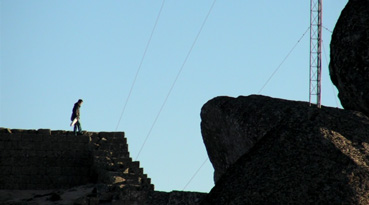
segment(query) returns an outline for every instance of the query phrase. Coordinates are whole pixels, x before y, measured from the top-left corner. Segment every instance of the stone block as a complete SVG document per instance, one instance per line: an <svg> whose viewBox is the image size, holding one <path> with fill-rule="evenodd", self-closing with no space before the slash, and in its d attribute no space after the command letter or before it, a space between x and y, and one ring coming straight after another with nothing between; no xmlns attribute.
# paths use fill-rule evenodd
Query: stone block
<svg viewBox="0 0 369 205"><path fill-rule="evenodd" d="M17 156L19 157L13 157L14 162L13 160L13 162L14 166L26 166L24 165L28 163L28 159L26 157L22 156Z"/></svg>
<svg viewBox="0 0 369 205"><path fill-rule="evenodd" d="M54 167L58 166L58 165L60 162L61 161L57 158L51 157L47 157L43 159L43 165L46 167Z"/></svg>
<svg viewBox="0 0 369 205"><path fill-rule="evenodd" d="M8 175L12 174L12 166L0 166L0 177L6 177L6 175Z"/></svg>
<svg viewBox="0 0 369 205"><path fill-rule="evenodd" d="M115 157L122 158L129 158L129 153L127 152L125 153L119 153L115 154Z"/></svg>
<svg viewBox="0 0 369 205"><path fill-rule="evenodd" d="M76 150L75 154L81 158L85 159L86 158L92 160L92 155L90 151L88 150Z"/></svg>
<svg viewBox="0 0 369 205"><path fill-rule="evenodd" d="M32 166L28 166L26 169L26 175L31 175L31 176L39 174L38 173L38 171L39 167L34 165L30 165Z"/></svg>
<svg viewBox="0 0 369 205"><path fill-rule="evenodd" d="M9 150L13 150L14 148L13 147L14 143L13 145L12 141L3 141L3 143L4 149Z"/></svg>
<svg viewBox="0 0 369 205"><path fill-rule="evenodd" d="M12 140L11 142L11 146L9 147L4 147L4 149L10 149L11 148L15 150L20 150L20 145L19 145L21 140Z"/></svg>
<svg viewBox="0 0 369 205"><path fill-rule="evenodd" d="M54 150L56 148L53 145L56 143L47 140L43 140L45 141L39 142L37 147L35 147L35 150L40 151Z"/></svg>
<svg viewBox="0 0 369 205"><path fill-rule="evenodd" d="M40 142L44 140L44 135L43 135L37 134L39 135L33 135L32 138L33 138L32 141L36 142Z"/></svg>
<svg viewBox="0 0 369 205"><path fill-rule="evenodd" d="M0 141L0 156L1 154L1 150L4 150L5 148L5 142L4 141Z"/></svg>
<svg viewBox="0 0 369 205"><path fill-rule="evenodd" d="M63 135L67 135L68 133L68 131L60 130L53 130L52 132L51 130L51 135L57 135L58 136Z"/></svg>
<svg viewBox="0 0 369 205"><path fill-rule="evenodd" d="M0 157L8 157L13 156L11 154L11 150L4 149L0 149Z"/></svg>
<svg viewBox="0 0 369 205"><path fill-rule="evenodd" d="M39 134L46 135L51 135L51 130L49 129L38 129L37 133Z"/></svg>
<svg viewBox="0 0 369 205"><path fill-rule="evenodd" d="M49 167L46 172L47 176L52 177L56 176L60 176L61 174L61 167Z"/></svg>
<svg viewBox="0 0 369 205"><path fill-rule="evenodd" d="M118 137L120 136L116 137L115 137L110 140L110 142L115 143L123 144L126 145L127 143L127 139L123 137Z"/></svg>
<svg viewBox="0 0 369 205"><path fill-rule="evenodd" d="M99 134L97 133L89 133L90 135L89 134L90 142L91 143L97 143L100 139Z"/></svg>
<svg viewBox="0 0 369 205"><path fill-rule="evenodd" d="M74 167L63 167L59 170L61 170L61 175L64 176L72 176L76 173L73 172L75 171Z"/></svg>
<svg viewBox="0 0 369 205"><path fill-rule="evenodd" d="M11 134L12 133L11 130L12 129L0 127L0 135L1 137L4 133L4 135L7 134Z"/></svg>
<svg viewBox="0 0 369 205"><path fill-rule="evenodd" d="M108 132L99 132L99 138L101 139L105 138L107 140L113 137L114 137L114 135Z"/></svg>
<svg viewBox="0 0 369 205"><path fill-rule="evenodd" d="M8 157L0 157L0 161L1 159L0 164L2 166L12 166L14 163L14 158L10 156L6 156Z"/></svg>
<svg viewBox="0 0 369 205"><path fill-rule="evenodd" d="M52 184L51 183L51 178L53 178L45 174L40 176L44 177L42 178L43 182L44 183L48 185Z"/></svg>
<svg viewBox="0 0 369 205"><path fill-rule="evenodd" d="M60 136L56 136L57 141L61 143L74 141L75 137L74 136L62 135L58 135Z"/></svg>
<svg viewBox="0 0 369 205"><path fill-rule="evenodd" d="M58 136L56 135L39 135L42 136L42 140L43 138L42 142L56 143L58 140Z"/></svg>
<svg viewBox="0 0 369 205"><path fill-rule="evenodd" d="M88 158L75 158L74 161L74 165L77 165L81 167L87 167L92 165L92 160Z"/></svg>
<svg viewBox="0 0 369 205"><path fill-rule="evenodd" d="M70 185L70 177L66 176L58 175L56 176L52 178L51 177L52 183L53 184L56 186L63 187L67 187L68 185L69 183Z"/></svg>
<svg viewBox="0 0 369 205"><path fill-rule="evenodd" d="M106 150L97 150L99 151L95 151L94 154L94 155L99 156L105 157L108 156L112 156L113 154L113 152Z"/></svg>
<svg viewBox="0 0 369 205"><path fill-rule="evenodd" d="M31 141L25 141L21 140L23 141L19 142L19 149L23 150L27 150L34 149L34 143Z"/></svg>
<svg viewBox="0 0 369 205"><path fill-rule="evenodd" d="M43 166L38 166L36 175L45 176L46 176L47 172L47 168Z"/></svg>
<svg viewBox="0 0 369 205"><path fill-rule="evenodd" d="M43 176L37 175L33 175L29 177L29 184L30 186L33 185L35 189L39 189L39 185L43 183Z"/></svg>
<svg viewBox="0 0 369 205"><path fill-rule="evenodd" d="M54 146L56 146L58 150L72 150L74 149L70 146L74 143L71 143L71 141L64 141L60 142L56 145Z"/></svg>
<svg viewBox="0 0 369 205"><path fill-rule="evenodd" d="M24 152L27 157L36 157L37 155L37 151L34 149L30 149L32 150L27 150Z"/></svg>
<svg viewBox="0 0 369 205"><path fill-rule="evenodd" d="M34 148L32 150L36 152L37 151L39 151L43 149L43 142L41 141L35 141L34 144Z"/></svg>
<svg viewBox="0 0 369 205"><path fill-rule="evenodd" d="M37 134L29 134L23 133L25 134L21 134L21 139L19 139L23 142L29 142L34 141L35 136L37 136Z"/></svg>
<svg viewBox="0 0 369 205"><path fill-rule="evenodd" d="M8 141L12 140L12 138L13 134L6 134L2 133L0 136L0 141Z"/></svg>
<svg viewBox="0 0 369 205"><path fill-rule="evenodd" d="M17 129L13 129L12 128L11 133L16 134L22 133L27 130Z"/></svg>
<svg viewBox="0 0 369 205"><path fill-rule="evenodd" d="M88 176L89 177L91 173L91 171L90 166L88 167L78 167L77 170L80 174L80 176Z"/></svg>
<svg viewBox="0 0 369 205"><path fill-rule="evenodd" d="M121 138L125 138L125 133L123 132L112 132L113 136L116 137Z"/></svg>
<svg viewBox="0 0 369 205"><path fill-rule="evenodd" d="M81 136L76 136L74 140L75 142L84 143L86 144L89 143L90 139L91 138L87 135L79 135Z"/></svg>
<svg viewBox="0 0 369 205"><path fill-rule="evenodd" d="M87 144L77 142L73 142L69 144L69 149L76 151L79 150L86 150L88 149Z"/></svg>
<svg viewBox="0 0 369 205"><path fill-rule="evenodd" d="M19 176L23 175L23 168L22 170L23 166L16 165L12 167L12 175L17 176Z"/></svg>

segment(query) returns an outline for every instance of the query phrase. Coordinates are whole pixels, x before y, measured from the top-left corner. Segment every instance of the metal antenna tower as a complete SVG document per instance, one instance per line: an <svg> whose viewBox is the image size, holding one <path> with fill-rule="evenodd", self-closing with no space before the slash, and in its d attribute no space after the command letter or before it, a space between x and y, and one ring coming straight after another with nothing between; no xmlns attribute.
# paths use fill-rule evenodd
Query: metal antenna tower
<svg viewBox="0 0 369 205"><path fill-rule="evenodd" d="M316 103L318 108L322 107L321 106L321 63L322 33L322 0L310 0L310 79L309 88L310 86L309 95L309 102L311 106L313 96L316 96Z"/></svg>

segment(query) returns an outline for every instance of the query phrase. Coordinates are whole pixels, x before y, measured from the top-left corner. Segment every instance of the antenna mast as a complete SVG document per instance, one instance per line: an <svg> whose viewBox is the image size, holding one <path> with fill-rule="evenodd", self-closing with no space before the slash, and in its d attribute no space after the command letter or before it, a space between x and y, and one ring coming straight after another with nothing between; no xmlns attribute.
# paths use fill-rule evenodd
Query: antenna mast
<svg viewBox="0 0 369 205"><path fill-rule="evenodd" d="M318 108L322 107L321 106L321 64L322 32L322 0L310 0L310 79L309 88L310 86L309 95L309 102L311 106L313 96L316 96L316 103Z"/></svg>

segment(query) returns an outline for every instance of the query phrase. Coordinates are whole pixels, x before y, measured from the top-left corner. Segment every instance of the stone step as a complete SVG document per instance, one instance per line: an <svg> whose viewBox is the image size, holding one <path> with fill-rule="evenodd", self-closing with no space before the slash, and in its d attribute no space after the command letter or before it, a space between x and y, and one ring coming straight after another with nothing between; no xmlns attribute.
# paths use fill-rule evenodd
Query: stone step
<svg viewBox="0 0 369 205"><path fill-rule="evenodd" d="M128 190L131 191L152 191L154 190L154 186L150 184L151 185L144 185L146 186L139 185L123 184L118 184L120 185L116 184L118 185L114 185L122 191ZM126 204L132 204L130 203L123 203Z"/></svg>
<svg viewBox="0 0 369 205"><path fill-rule="evenodd" d="M128 158L130 157L129 154L128 150L127 152L115 152L108 150L102 150L98 149L98 150L93 151L93 155L95 156L106 157L111 157L113 156L119 158Z"/></svg>
<svg viewBox="0 0 369 205"><path fill-rule="evenodd" d="M141 185L141 179L139 176L132 174L125 174L118 172L109 172L105 174L109 183L117 185L122 184L140 185Z"/></svg>
<svg viewBox="0 0 369 205"><path fill-rule="evenodd" d="M138 185L134 184L126 184L123 183L119 184L115 184L114 186L122 190L128 190L126 189L130 190L143 191L153 191L154 189L154 185L150 184L142 184Z"/></svg>
<svg viewBox="0 0 369 205"><path fill-rule="evenodd" d="M147 177L147 175L146 174L138 175L131 173L112 172L107 173L107 175L111 178L109 179L114 179L111 181L118 183L122 182L127 183L131 183L136 184L134 183L143 184L151 184L151 179Z"/></svg>
<svg viewBox="0 0 369 205"><path fill-rule="evenodd" d="M107 143L99 143L101 144L97 144L98 148L98 149L102 150L100 149L107 150L117 152L128 152L128 145L126 144Z"/></svg>

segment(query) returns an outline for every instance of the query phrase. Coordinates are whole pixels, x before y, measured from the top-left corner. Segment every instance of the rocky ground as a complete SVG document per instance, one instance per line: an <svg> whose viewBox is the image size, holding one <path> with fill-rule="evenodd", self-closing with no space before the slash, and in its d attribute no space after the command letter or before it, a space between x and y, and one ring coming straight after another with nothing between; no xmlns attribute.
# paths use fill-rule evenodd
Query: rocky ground
<svg viewBox="0 0 369 205"><path fill-rule="evenodd" d="M70 189L48 190L0 190L0 204L3 205L17 204L21 205L26 204L34 205L38 204L47 205L53 205L57 204L62 205L79 204L83 204L85 197L92 193L94 187L93 183L88 185L86 185L75 187Z"/></svg>

